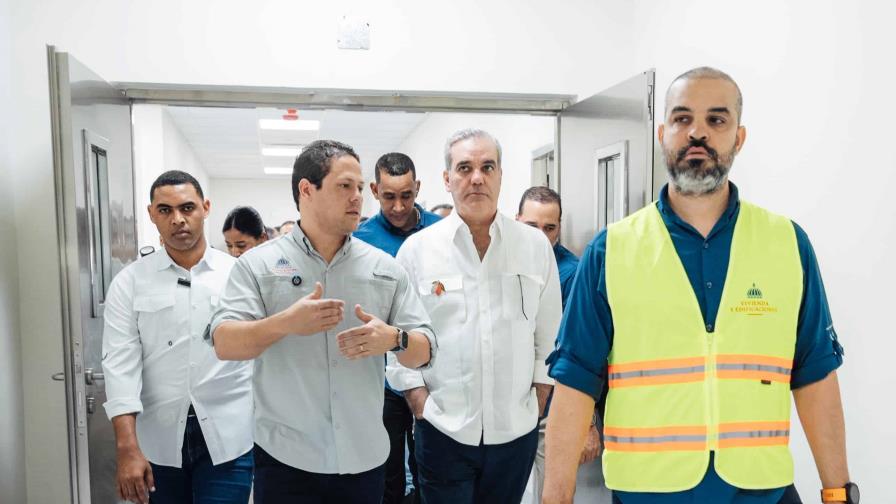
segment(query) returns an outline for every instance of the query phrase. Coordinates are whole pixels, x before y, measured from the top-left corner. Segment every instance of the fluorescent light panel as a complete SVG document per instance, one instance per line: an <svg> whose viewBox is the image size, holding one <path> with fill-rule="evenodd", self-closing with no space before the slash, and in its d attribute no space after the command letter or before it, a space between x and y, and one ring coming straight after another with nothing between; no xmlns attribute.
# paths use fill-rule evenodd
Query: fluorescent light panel
<svg viewBox="0 0 896 504"><path fill-rule="evenodd" d="M285 157L295 157L299 155L303 146L262 146L262 156Z"/></svg>
<svg viewBox="0 0 896 504"><path fill-rule="evenodd" d="M264 170L265 174L270 175L291 175L294 168L288 167L265 167Z"/></svg>
<svg viewBox="0 0 896 504"><path fill-rule="evenodd" d="M316 131L320 129L320 121L316 120L292 120L270 119L259 119L259 129L276 130L299 131Z"/></svg>

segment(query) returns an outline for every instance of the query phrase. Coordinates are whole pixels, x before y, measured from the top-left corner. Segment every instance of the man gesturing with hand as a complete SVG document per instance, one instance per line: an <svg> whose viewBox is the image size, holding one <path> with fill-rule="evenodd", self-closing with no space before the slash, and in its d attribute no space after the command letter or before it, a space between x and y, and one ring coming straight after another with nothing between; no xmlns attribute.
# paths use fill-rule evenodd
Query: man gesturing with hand
<svg viewBox="0 0 896 504"><path fill-rule="evenodd" d="M307 145L295 162L291 188L302 217L290 234L255 248L240 257L231 274L222 302L209 328L217 355L226 360L255 360L254 385L255 407L255 504L308 502L377 503L383 498L384 462L389 452L388 436L382 422L384 376L383 355L392 351L399 363L412 369L428 366L436 348L429 318L404 269L389 255L350 236L359 223L364 183L357 155L350 146L332 141L318 141ZM353 313L345 313L346 306L353 307Z"/></svg>

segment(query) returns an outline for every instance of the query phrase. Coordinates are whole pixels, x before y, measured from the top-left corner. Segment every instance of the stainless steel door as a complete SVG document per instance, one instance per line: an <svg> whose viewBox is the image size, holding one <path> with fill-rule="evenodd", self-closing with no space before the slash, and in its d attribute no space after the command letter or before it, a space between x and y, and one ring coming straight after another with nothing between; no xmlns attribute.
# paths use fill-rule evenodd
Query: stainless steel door
<svg viewBox="0 0 896 504"><path fill-rule="evenodd" d="M559 148L557 154L560 191L564 206L561 242L579 255L598 231L652 201L654 192L654 142L653 138L654 110L654 70L649 70L573 105L559 114L558 123Z"/></svg>
<svg viewBox="0 0 896 504"><path fill-rule="evenodd" d="M102 378L102 315L106 292L113 276L137 256L130 104L124 95L70 55L48 47L57 213L59 226L64 322L63 342L67 357L63 376L68 390L69 453L72 476L72 502L80 504L115 502L115 447L112 426L101 407L106 398Z"/></svg>

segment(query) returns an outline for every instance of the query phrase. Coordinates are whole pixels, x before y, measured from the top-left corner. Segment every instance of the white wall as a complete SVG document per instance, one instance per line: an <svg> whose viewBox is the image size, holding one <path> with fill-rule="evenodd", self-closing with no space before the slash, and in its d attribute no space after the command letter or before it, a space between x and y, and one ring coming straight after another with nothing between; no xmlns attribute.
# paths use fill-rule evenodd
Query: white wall
<svg viewBox="0 0 896 504"><path fill-rule="evenodd" d="M292 197L290 177L273 177L269 179L240 179L212 178L210 182L212 210L206 226L209 242L218 249L226 251L223 236L221 232L226 215L236 206L252 206L259 212L265 225L275 228L288 219L297 220L298 214ZM368 191L364 196L370 196Z"/></svg>
<svg viewBox="0 0 896 504"><path fill-rule="evenodd" d="M192 174L200 184L206 197L210 197L209 180L207 173L197 156L164 107L156 105L135 105L133 109L133 127L135 178L137 182L136 207L137 217L137 232L139 248L150 244L159 249L159 236L156 228L149 218L146 208L149 204L149 189L157 177L162 173L169 170L180 170Z"/></svg>
<svg viewBox="0 0 896 504"><path fill-rule="evenodd" d="M502 146L502 186L499 201L499 211L513 217L518 209L519 199L524 191L530 187L532 152L545 145L553 143L555 122L554 117L498 114L430 113L400 145L397 150L408 155L413 159L421 184L421 189L418 199L427 209L439 203L453 203L451 196L445 189L442 174L445 168L444 147L446 139L459 129L473 127L486 130L499 140Z"/></svg>
<svg viewBox="0 0 896 504"><path fill-rule="evenodd" d="M869 502L885 502L895 442L892 434L894 370L890 360L896 349L889 313L896 270L888 256L896 244L891 197L896 168L889 127L896 108L888 90L896 76L891 54L896 38L890 25L896 6L871 0L843 2L797 0L790 2L703 0L669 3L641 0L572 1L561 3L459 0L450 4L391 0L373 3L356 0L313 4L276 0L247 3L234 0L183 2L172 0L145 2L46 0L9 0L12 12L8 24L12 38L12 101L4 119L11 125L11 190L14 199L26 431L26 472L29 503L60 502L67 500L64 419L43 414L64 400L62 386L48 382L48 376L62 368L59 296L45 45L53 42L111 80L267 86L573 93L585 96L655 66L661 90L675 73L700 64L715 64L731 72L744 87L748 141L732 178L742 186L745 197L791 216L806 227L816 246L839 333L848 352L841 376L845 393L852 469ZM335 20L342 13L367 15L373 30L371 51L336 51ZM809 452L796 440L798 483L805 498L812 499L818 486Z"/></svg>
<svg viewBox="0 0 896 504"><path fill-rule="evenodd" d="M19 297L16 248L17 244L12 193L10 184L3 182L0 186L0 412L0 453L4 453L0 460L0 502L18 504L25 502L25 467L24 422L22 389L21 346L18 321ZM10 5L9 0L0 0L0 111L10 111L12 96L10 86L12 74L9 13ZM13 144L11 140L12 121L0 119L0 180L8 181L12 175L11 153Z"/></svg>

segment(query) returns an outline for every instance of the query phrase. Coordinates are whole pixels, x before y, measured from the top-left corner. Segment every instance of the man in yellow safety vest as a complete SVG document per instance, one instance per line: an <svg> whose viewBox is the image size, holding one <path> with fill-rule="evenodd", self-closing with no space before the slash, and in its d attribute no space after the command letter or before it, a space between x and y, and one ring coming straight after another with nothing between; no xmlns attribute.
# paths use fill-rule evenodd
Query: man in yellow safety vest
<svg viewBox="0 0 896 504"><path fill-rule="evenodd" d="M604 420L604 475L615 501L623 504L705 502L720 504L778 504L793 490L793 461L788 447L792 393L822 481L824 502L858 502L858 487L849 481L846 459L844 423L836 370L842 362L842 348L837 341L814 252L804 231L790 220L739 199L737 187L728 181L729 169L745 141L740 89L729 75L705 66L677 76L667 91L664 123L657 128L670 179L658 201L600 232L584 252L555 348L548 361L557 384L547 427L544 504L572 502L577 466L595 403L605 383L609 385Z"/></svg>

